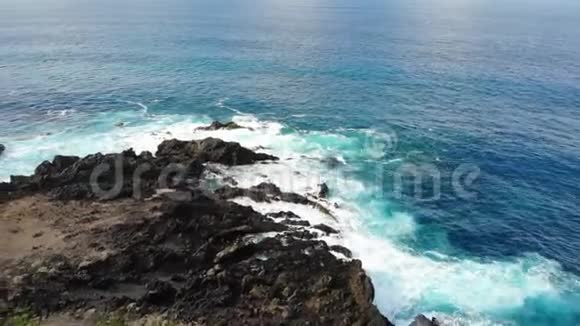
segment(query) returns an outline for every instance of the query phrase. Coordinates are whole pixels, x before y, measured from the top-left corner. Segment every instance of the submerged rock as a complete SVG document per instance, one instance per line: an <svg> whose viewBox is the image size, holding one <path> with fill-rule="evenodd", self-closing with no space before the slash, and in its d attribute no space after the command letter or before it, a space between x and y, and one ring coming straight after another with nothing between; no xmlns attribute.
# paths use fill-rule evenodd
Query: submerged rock
<svg viewBox="0 0 580 326"><path fill-rule="evenodd" d="M2 155L2 154L5 150L6 149L5 145L1 144L0 145L0 155Z"/></svg>
<svg viewBox="0 0 580 326"><path fill-rule="evenodd" d="M229 130L238 129L242 129L247 128L242 126L241 126L234 122L228 122L224 124L218 121L213 121L210 126L197 128L197 130L201 130L212 131L223 129Z"/></svg>
<svg viewBox="0 0 580 326"><path fill-rule="evenodd" d="M343 164L344 163L337 158L333 157L329 157L322 160L322 162L326 164L328 168L333 169L335 169L343 165Z"/></svg>

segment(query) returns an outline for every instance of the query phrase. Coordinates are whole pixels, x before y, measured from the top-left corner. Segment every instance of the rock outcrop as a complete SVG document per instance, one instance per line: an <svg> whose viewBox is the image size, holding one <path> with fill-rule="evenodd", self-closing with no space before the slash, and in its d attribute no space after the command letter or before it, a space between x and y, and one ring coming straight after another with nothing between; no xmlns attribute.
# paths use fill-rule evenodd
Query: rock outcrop
<svg viewBox="0 0 580 326"><path fill-rule="evenodd" d="M209 138L201 141L166 141L160 145L155 156L147 152L138 155L131 150L116 154L96 154L85 157L58 156L41 164L32 176L12 178L11 183L0 183L0 219L11 223L19 232L0 235L12 238L10 250L0 250L0 288L0 319L23 307L40 316L79 311L103 314L129 310L141 316L161 313L171 320L198 325L392 325L373 304L374 289L359 260L338 260L331 251L350 256L348 249L338 246L330 248L313 233L290 226L307 222L292 212L279 212L268 216L226 200L239 195L249 196L260 201L283 200L300 203L310 203L309 199L298 194L282 192L276 185L265 183L248 189L220 188L214 196L198 186L206 161L228 165L247 164L277 159L270 155L255 153L234 143ZM120 189L116 195L103 199L94 190L90 182L98 182L103 189ZM166 183L161 180L167 165L177 165L185 167ZM324 233L339 232L325 225L316 225ZM116 173L138 177L123 178L119 184ZM270 217L285 219L288 223L275 223ZM32 241L22 238L31 233Z"/></svg>
<svg viewBox="0 0 580 326"><path fill-rule="evenodd" d="M281 191L279 187L271 183L264 183L251 187L247 189L227 186L222 187L215 192L221 199L232 199L238 197L248 197L257 202L285 201L298 204L313 205L316 203L303 196L295 193Z"/></svg>
<svg viewBox="0 0 580 326"><path fill-rule="evenodd" d="M165 141L159 145L156 155L158 157L164 157L173 162L180 162L194 159L203 163L208 162L218 163L230 166L235 165L246 165L255 163L259 161L275 161L279 159L271 155L260 153L256 153L246 148L242 147L239 143L229 142L214 138L207 138L203 140L185 141L174 140Z"/></svg>
<svg viewBox="0 0 580 326"><path fill-rule="evenodd" d="M203 163L211 162L227 165L240 165L251 164L261 161L276 161L276 157L261 153L254 152L234 142L226 142L212 137L201 140L187 141L171 140L165 141L159 145L155 156L148 152L144 152L138 155L131 149L117 154L93 154L82 158L71 156L56 156L52 161L46 161L39 165L32 176L12 176L11 187L23 194L35 191L47 192L52 198L61 200L84 199L104 199L108 200L133 196L143 198L152 195L156 189L164 188L189 187L199 178L204 169Z"/></svg>

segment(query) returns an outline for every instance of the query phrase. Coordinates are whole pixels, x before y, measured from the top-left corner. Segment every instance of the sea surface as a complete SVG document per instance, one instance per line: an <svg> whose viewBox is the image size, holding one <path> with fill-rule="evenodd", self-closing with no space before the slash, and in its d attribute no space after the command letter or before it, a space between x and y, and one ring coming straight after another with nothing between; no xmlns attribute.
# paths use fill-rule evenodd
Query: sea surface
<svg viewBox="0 0 580 326"><path fill-rule="evenodd" d="M328 182L335 221L325 222L342 230L342 235L327 240L349 246L371 276L376 289L376 303L384 314L402 326L419 313L436 316L447 325L580 325L580 2L576 0L277 0L1 0L0 5L0 141L7 149L0 157L0 180L8 180L11 174L31 174L37 164L58 154L82 155L128 149L154 151L159 141L169 138L219 137L281 156L280 164L228 169L246 187L268 179L295 192L314 192L319 182ZM315 220L329 219L309 207L257 204L241 198L237 200L263 212L289 209ZM199 133L194 129L215 120L233 120L252 129Z"/></svg>

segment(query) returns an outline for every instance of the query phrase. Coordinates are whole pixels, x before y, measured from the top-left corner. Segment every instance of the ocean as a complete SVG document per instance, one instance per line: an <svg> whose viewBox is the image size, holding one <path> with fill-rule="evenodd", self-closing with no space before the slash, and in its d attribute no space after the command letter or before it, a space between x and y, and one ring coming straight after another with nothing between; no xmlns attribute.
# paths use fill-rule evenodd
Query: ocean
<svg viewBox="0 0 580 326"><path fill-rule="evenodd" d="M288 191L313 192L321 181L329 184L335 222L311 208L288 204L257 204L245 199L237 200L263 212L289 210L340 229L341 236L327 239L350 248L371 276L375 286L376 302L382 313L398 324L408 323L418 313L435 316L447 325L580 325L580 2L573 0L177 0L155 1L69 0L5 0L0 3L0 141L7 149L0 156L0 182L15 174L31 174L39 163L58 154L85 155L97 152L116 152L129 148L153 151L162 139L218 137L275 154L282 159L279 164L232 168L225 172L247 187L269 179ZM249 129L197 133L195 129L214 120L235 121Z"/></svg>

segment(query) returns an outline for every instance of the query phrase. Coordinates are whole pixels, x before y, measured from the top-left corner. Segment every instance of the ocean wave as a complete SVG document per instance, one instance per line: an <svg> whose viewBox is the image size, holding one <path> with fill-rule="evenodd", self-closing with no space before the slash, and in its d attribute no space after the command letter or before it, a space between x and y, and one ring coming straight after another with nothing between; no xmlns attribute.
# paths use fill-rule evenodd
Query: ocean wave
<svg viewBox="0 0 580 326"><path fill-rule="evenodd" d="M247 114L239 110L225 104L226 101L230 99L226 97L219 100L218 101L215 105L219 108L225 109L237 114L242 115L247 115Z"/></svg>
<svg viewBox="0 0 580 326"><path fill-rule="evenodd" d="M51 116L56 116L63 117L71 115L77 112L77 110L75 109L64 109L60 110L52 109L48 109L50 110L46 111L46 115Z"/></svg>
<svg viewBox="0 0 580 326"><path fill-rule="evenodd" d="M130 104L139 106L141 108L142 112L144 115L148 115L149 113L149 107L146 105L140 102L128 101L125 102L128 104Z"/></svg>

